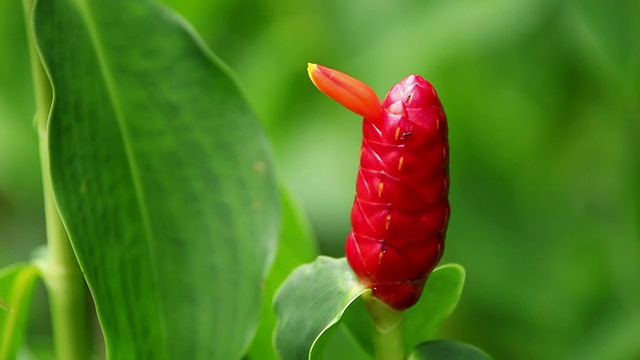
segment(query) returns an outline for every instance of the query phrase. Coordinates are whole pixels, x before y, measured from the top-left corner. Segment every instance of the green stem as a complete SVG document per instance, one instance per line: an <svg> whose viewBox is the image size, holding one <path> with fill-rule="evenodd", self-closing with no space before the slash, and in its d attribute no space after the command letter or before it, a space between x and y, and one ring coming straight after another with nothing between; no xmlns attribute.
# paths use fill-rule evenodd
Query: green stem
<svg viewBox="0 0 640 360"><path fill-rule="evenodd" d="M404 312L398 311L391 308L366 292L363 296L373 322L373 339L376 356L376 360L402 360L405 358L404 349Z"/></svg>
<svg viewBox="0 0 640 360"><path fill-rule="evenodd" d="M23 0L27 30L36 103L36 124L38 130L45 210L47 240L49 255L46 261L41 264L43 279L47 288L50 301L56 354L56 359L83 360L90 358L89 343L89 329L87 321L85 285L83 276L75 256L55 203L49 166L49 157L47 131L48 114L52 103L52 93L48 78L37 53L31 18L34 0Z"/></svg>

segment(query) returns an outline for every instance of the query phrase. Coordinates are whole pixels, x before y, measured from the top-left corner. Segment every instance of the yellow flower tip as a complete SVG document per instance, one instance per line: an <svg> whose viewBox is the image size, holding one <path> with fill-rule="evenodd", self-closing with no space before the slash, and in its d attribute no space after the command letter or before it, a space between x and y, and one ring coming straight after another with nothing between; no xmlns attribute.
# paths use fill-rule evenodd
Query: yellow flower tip
<svg viewBox="0 0 640 360"><path fill-rule="evenodd" d="M310 78L314 85L321 91L353 112L362 116L367 120L375 124L379 123L382 110L381 104L375 92L366 84L350 76L336 70L312 63L308 63L307 70Z"/></svg>
<svg viewBox="0 0 640 360"><path fill-rule="evenodd" d="M314 73L315 73L319 72L318 67L318 65L314 63L308 62L307 65L307 72L309 77L315 86L318 87L318 86L315 81Z"/></svg>
<svg viewBox="0 0 640 360"><path fill-rule="evenodd" d="M311 73L316 69L318 65L314 63L308 62L307 65L307 71L309 75L310 77L311 75Z"/></svg>

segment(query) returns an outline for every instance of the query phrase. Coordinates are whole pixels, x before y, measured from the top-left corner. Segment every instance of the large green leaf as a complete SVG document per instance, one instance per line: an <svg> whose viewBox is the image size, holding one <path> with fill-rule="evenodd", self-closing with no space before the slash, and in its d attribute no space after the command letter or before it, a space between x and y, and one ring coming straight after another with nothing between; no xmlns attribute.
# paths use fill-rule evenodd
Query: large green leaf
<svg viewBox="0 0 640 360"><path fill-rule="evenodd" d="M275 260L265 284L264 298L258 330L249 351L249 358L257 360L278 360L273 344L273 332L275 328L277 319L271 302L278 288L293 270L304 263L312 261L318 255L311 229L301 209L298 208L289 194L285 189L281 189L282 217L282 228L278 250Z"/></svg>
<svg viewBox="0 0 640 360"><path fill-rule="evenodd" d="M59 209L96 304L110 359L186 359L195 358L238 359L245 353L253 335L259 315L263 280L275 254L279 224L278 193L273 174L273 165L264 133L230 75L182 19L151 0L49 0L36 3L34 21L38 47L53 84L54 100L48 132L53 184Z"/></svg>
<svg viewBox="0 0 640 360"><path fill-rule="evenodd" d="M34 286L39 276L39 270L35 265L29 264L18 264L0 270L0 359L14 359L24 337L26 321L28 316Z"/></svg>
<svg viewBox="0 0 640 360"><path fill-rule="evenodd" d="M278 319L274 339L276 349L282 360L319 359L322 354L322 346L317 346L320 338L329 330L335 327L346 308L366 290L360 283L351 270L345 258L337 259L320 256L313 263L304 265L296 269L288 278L276 294L274 305Z"/></svg>

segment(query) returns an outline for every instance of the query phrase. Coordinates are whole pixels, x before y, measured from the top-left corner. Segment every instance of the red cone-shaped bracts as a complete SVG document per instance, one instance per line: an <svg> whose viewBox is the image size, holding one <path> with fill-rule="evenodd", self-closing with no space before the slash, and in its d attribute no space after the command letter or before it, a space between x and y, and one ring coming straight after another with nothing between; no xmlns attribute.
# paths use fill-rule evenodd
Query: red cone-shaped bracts
<svg viewBox="0 0 640 360"><path fill-rule="evenodd" d="M434 88L419 75L410 75L391 88L381 105L371 88L348 75L311 63L308 69L311 79L320 90L349 109L363 116L363 136L355 199L351 215L352 231L347 237L346 254L348 262L361 281L373 290L373 295L395 309L403 310L415 304L420 297L427 278L442 256L450 209L448 200L449 180L449 162L448 129L445 113Z"/></svg>

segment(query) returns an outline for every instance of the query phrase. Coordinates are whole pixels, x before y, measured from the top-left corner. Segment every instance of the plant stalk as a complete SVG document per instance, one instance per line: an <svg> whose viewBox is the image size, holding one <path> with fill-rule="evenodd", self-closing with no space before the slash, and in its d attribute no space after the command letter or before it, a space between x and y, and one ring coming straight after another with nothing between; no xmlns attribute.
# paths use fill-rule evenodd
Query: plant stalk
<svg viewBox="0 0 640 360"><path fill-rule="evenodd" d="M405 359L404 348L404 312L395 310L375 298L369 293L364 293L363 298L373 322L373 339L376 356L376 360L401 360Z"/></svg>
<svg viewBox="0 0 640 360"><path fill-rule="evenodd" d="M83 276L57 208L54 197L49 162L49 156L47 130L48 117L52 102L52 92L48 78L38 55L35 43L35 36L33 31L32 14L34 0L23 0L25 18L36 104L36 111L35 120L38 132L41 167L42 173L48 255L47 259L39 264L43 275L43 279L48 291L53 328L53 332L56 358L70 360L85 360L90 358L90 334L87 318L87 309L85 284Z"/></svg>

